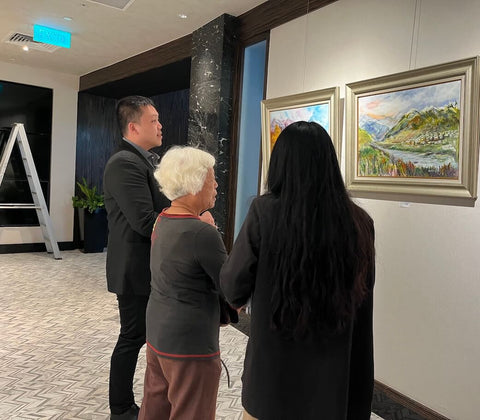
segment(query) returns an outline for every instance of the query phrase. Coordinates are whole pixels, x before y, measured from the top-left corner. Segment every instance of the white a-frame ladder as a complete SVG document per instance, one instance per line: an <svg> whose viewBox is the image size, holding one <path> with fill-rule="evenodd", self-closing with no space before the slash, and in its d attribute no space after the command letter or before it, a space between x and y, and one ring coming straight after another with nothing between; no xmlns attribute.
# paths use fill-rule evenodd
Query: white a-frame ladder
<svg viewBox="0 0 480 420"><path fill-rule="evenodd" d="M37 214L46 247L48 253L53 253L55 259L62 259L54 234L51 220L33 159L24 127L22 123L15 123L12 129L0 161L0 185L2 184L5 172L16 140L17 141L22 158L34 203L33 204L15 203L0 203L0 209L35 209Z"/></svg>

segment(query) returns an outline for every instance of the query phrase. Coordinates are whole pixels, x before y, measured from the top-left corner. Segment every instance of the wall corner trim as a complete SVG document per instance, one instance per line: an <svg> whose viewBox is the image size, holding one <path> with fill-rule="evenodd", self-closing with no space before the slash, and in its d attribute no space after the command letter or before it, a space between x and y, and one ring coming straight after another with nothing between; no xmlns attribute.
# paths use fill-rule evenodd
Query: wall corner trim
<svg viewBox="0 0 480 420"><path fill-rule="evenodd" d="M388 397L392 400L413 411L424 418L426 420L451 420L416 401L404 395L392 388L376 380L375 380L374 384L376 389L384 393Z"/></svg>

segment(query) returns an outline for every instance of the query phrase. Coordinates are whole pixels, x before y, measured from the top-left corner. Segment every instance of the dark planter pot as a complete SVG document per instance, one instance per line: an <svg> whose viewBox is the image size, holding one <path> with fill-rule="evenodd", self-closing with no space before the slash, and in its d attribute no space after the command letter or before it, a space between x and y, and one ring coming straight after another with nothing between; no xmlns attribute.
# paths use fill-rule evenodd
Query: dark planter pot
<svg viewBox="0 0 480 420"><path fill-rule="evenodd" d="M102 208L103 209L96 209L94 213L90 213L87 209L84 210L84 253L92 253L103 252L104 249L107 243L108 231L108 227L106 210Z"/></svg>

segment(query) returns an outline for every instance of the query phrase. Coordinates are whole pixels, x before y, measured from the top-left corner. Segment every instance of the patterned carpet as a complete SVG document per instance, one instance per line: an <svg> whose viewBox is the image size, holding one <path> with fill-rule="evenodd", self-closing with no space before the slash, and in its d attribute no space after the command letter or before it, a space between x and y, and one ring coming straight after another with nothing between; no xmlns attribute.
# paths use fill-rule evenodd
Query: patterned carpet
<svg viewBox="0 0 480 420"><path fill-rule="evenodd" d="M107 292L105 286L105 254L84 254L79 251L63 251L63 260L57 261L45 253L0 254L0 386L0 420L41 419L49 420L58 419L74 420L79 419L108 419L108 376L110 355L118 333L118 316L115 296ZM241 420L242 410L240 398L243 357L247 336L230 325L221 329L221 341L222 358L228 366L232 387L228 389L225 372L222 373L217 406L217 420ZM142 352L139 362L138 374L135 379L135 389L137 404L141 402L143 387L143 374L145 367L145 358ZM380 418L372 414L372 419Z"/></svg>
<svg viewBox="0 0 480 420"><path fill-rule="evenodd" d="M374 392L372 404L372 410L376 413L382 416L383 419L388 420L426 420L424 417L405 407L395 401L391 400L385 393L378 389L374 387Z"/></svg>

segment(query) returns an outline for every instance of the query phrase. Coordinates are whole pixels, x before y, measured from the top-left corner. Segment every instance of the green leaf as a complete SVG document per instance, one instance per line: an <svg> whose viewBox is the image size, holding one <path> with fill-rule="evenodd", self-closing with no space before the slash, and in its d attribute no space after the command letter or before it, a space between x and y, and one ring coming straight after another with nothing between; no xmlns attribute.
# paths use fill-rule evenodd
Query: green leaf
<svg viewBox="0 0 480 420"><path fill-rule="evenodd" d="M104 208L104 198L103 194L98 194L96 185L90 188L85 178L82 178L82 183L77 182L78 187L83 195L83 197L76 196L72 197L72 204L74 208L85 208L91 213L100 208Z"/></svg>

